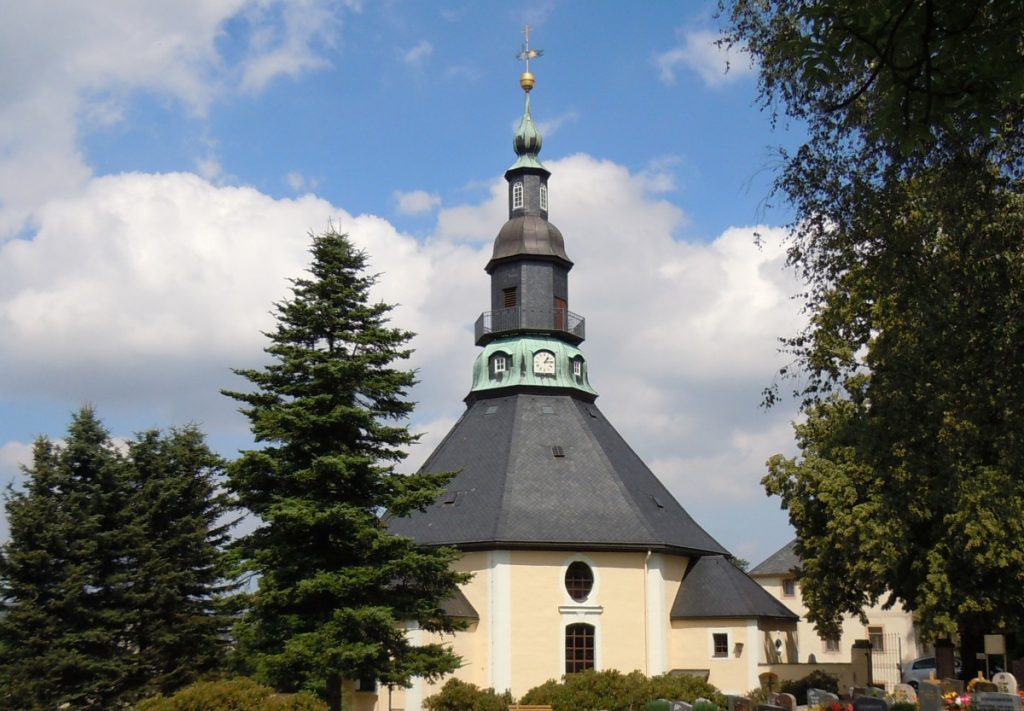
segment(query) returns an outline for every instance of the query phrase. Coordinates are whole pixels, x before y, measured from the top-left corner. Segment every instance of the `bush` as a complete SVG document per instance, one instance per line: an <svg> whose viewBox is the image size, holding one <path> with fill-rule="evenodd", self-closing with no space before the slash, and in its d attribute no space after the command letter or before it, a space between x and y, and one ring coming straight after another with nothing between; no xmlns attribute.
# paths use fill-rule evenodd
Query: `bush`
<svg viewBox="0 0 1024 711"><path fill-rule="evenodd" d="M228 680L199 682L182 689L170 697L158 696L143 700L135 706L135 711L327 711L326 704L312 695L304 693L283 695L277 693L271 688L260 684L251 679L242 677Z"/></svg>
<svg viewBox="0 0 1024 711"><path fill-rule="evenodd" d="M595 709L606 709L610 711L628 711L632 709L642 709L646 703L660 698L693 702L696 698L703 697L720 706L725 705L725 698L718 689L697 677L663 675L647 679L639 670L626 674L614 670L604 671L589 670L584 672L567 676L561 683L552 680L527 692L519 702L526 704L547 704L552 706L554 711L585 711Z"/></svg>
<svg viewBox="0 0 1024 711"><path fill-rule="evenodd" d="M511 702L511 697L507 692L503 695L496 694L493 689L482 689L473 684L465 682L452 678L442 688L440 692L425 699L424 703L428 711L507 711L508 707Z"/></svg>
<svg viewBox="0 0 1024 711"><path fill-rule="evenodd" d="M806 676L800 679L783 681L780 687L780 692L793 694L798 705L807 705L807 689L816 688L838 694L838 678L821 670L814 670Z"/></svg>

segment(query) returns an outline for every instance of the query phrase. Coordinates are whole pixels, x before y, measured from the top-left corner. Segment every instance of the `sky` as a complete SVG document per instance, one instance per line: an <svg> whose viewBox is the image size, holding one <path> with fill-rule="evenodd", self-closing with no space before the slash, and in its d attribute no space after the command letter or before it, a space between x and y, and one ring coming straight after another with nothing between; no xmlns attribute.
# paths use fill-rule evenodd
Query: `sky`
<svg viewBox="0 0 1024 711"><path fill-rule="evenodd" d="M542 56L533 61L532 113L545 139L541 159L550 172L550 220L562 231L574 268L570 275L570 308L587 319L586 355L603 412L697 521L735 555L756 564L791 540L786 514L760 485L768 456L795 452L791 424L798 410L792 398L766 411L760 398L790 356L779 352L779 340L801 328L800 284L784 264L787 206L769 195L781 148L799 145L801 127L774 122L758 103L756 71L745 54L718 49L717 1L653 2L629 6L614 0L437 1L389 0L0 0L0 320L0 481L18 483L37 436L60 440L74 411L91 404L115 436L194 423L227 458L252 445L247 421L219 390L246 387L231 369L261 365L274 303L288 296L289 281L308 267L310 235L334 227L366 249L379 280L374 296L394 304L393 323L416 332L413 430L423 435L402 468L414 470L459 417L472 378L474 320L490 306L486 260L507 212L504 172L515 159L510 140L523 110L520 52L526 24Z"/></svg>

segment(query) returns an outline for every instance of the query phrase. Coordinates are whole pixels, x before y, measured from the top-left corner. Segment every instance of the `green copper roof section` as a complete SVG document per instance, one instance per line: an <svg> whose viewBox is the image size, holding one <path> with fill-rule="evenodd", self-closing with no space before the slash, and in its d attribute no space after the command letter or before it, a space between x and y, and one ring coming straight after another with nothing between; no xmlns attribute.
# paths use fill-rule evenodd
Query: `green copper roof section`
<svg viewBox="0 0 1024 711"><path fill-rule="evenodd" d="M494 340L486 345L474 363L472 392L481 392L516 386L528 386L573 389L595 397L597 393L588 382L588 364L582 352L576 347L557 338L541 336L515 336ZM554 358L554 374L535 373L535 358L539 352L550 353ZM495 369L494 361L495 356L505 356L504 370ZM574 362L580 363L580 374L575 375Z"/></svg>
<svg viewBox="0 0 1024 711"><path fill-rule="evenodd" d="M534 168L546 170L537 157L542 147L543 139L532 118L530 106L530 94L526 92L524 114L513 138L513 147L518 157L516 161L508 170L513 170L519 168Z"/></svg>

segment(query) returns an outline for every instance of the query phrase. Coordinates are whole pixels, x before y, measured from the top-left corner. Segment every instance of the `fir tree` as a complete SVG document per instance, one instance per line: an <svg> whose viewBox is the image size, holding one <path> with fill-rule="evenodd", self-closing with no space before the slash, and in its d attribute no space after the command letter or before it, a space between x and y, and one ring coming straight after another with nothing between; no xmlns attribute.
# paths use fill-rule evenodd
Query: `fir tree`
<svg viewBox="0 0 1024 711"><path fill-rule="evenodd" d="M227 618L212 607L223 588L224 556L220 549L226 531L218 523L226 504L212 489L219 463L194 429L142 435L121 454L93 412L87 407L74 416L63 445L40 437L22 489L9 489L6 503L11 538L0 550L0 709L56 708L64 704L76 709L120 709L150 689L171 691L219 664Z"/></svg>
<svg viewBox="0 0 1024 711"><path fill-rule="evenodd" d="M266 351L274 360L264 368L235 371L253 383L256 392L225 392L243 403L260 449L248 451L230 467L230 480L242 503L257 515L263 524L242 542L242 552L260 579L249 619L252 662L263 678L282 689L304 687L324 694L332 709L340 709L342 680L375 679L386 684L404 684L413 676L435 678L458 667L458 658L442 645L412 646L401 628L413 620L424 630L452 632L455 623L441 610L441 601L454 593L463 576L450 570L455 551L425 547L389 533L385 520L423 507L437 497L449 475L396 475L392 467L405 456L403 448L416 440L403 422L414 408L405 395L414 382L414 372L394 368L394 362L408 358L410 333L388 326L389 305L369 302L374 276L366 274L367 256L333 230L313 238L311 276L293 280L292 298L276 305L277 324Z"/></svg>

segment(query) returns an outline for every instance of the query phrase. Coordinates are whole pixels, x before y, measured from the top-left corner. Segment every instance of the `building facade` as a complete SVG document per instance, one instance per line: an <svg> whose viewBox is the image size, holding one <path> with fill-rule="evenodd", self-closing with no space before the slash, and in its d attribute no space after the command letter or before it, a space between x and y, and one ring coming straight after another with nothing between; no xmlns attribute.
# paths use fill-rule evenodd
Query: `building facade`
<svg viewBox="0 0 1024 711"><path fill-rule="evenodd" d="M798 617L727 560L727 551L698 525L617 432L595 403L597 396L589 381L590 364L581 347L586 335L586 319L573 311L568 276L573 267L561 232L549 221L549 172L538 159L543 140L531 116L532 73L520 77L526 106L512 143L517 159L504 175L508 183L508 221L499 229L486 270L490 280L488 309L476 320L475 339L481 350L474 363L466 411L423 466L426 471L457 471L443 496L425 512L391 523L392 530L426 544L454 546L463 553L457 568L473 575L449 610L466 621L467 629L444 639L464 661L457 678L518 697L534 686L585 669L701 674L726 692L745 692L757 685L758 667L776 634L793 632ZM414 711L441 685L417 680L409 690L379 690L375 708ZM410 630L414 641L426 642L425 632Z"/></svg>

